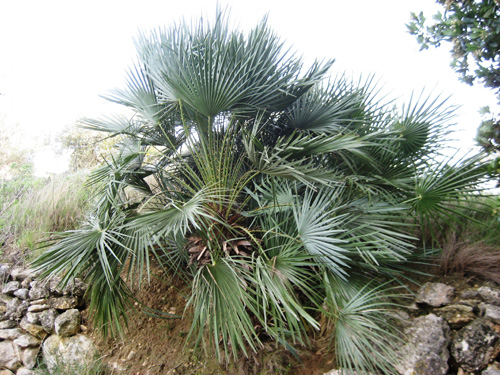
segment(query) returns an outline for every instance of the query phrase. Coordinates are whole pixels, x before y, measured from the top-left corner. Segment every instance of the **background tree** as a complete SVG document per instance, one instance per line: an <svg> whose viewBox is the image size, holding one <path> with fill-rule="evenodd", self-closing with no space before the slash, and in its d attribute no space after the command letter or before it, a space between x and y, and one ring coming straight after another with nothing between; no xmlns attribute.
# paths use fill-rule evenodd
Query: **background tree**
<svg viewBox="0 0 500 375"><path fill-rule="evenodd" d="M422 49L426 49L431 46L440 47L443 42L449 42L452 46L451 52L453 69L460 75L461 80L471 85L477 81L481 82L485 87L492 89L500 101L500 3L495 0L440 0L436 1L443 6L445 12L439 12L432 17L430 24L423 13L417 14L413 13L411 22L407 26L411 34L415 35ZM478 130L477 142L487 153L498 153L500 149L499 139L500 129L500 120L497 115L492 115L488 108L481 108L481 114L485 116ZM490 164L496 173L500 172L498 159Z"/></svg>

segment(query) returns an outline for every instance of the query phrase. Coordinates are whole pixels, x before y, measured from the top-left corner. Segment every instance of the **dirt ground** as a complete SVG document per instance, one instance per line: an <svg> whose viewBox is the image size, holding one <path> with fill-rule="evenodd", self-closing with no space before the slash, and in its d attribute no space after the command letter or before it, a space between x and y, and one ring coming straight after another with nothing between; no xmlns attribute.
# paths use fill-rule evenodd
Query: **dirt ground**
<svg viewBox="0 0 500 375"><path fill-rule="evenodd" d="M97 331L91 332L105 361L113 374L141 375L192 374L208 375L223 374L239 374L243 375L278 374L319 375L332 369L334 365L332 353L319 349L313 344L311 349L297 348L300 360L287 351L265 342L263 349L249 358L243 358L229 364L219 364L213 356L204 354L203 350L194 351L192 345L186 343L186 337L190 328L190 317L185 315L182 319L163 319L149 316L140 303L136 303L136 309L130 312L126 335L121 339L103 339ZM187 301L179 291L183 284L162 277L162 271L158 270L148 286L142 289L138 294L138 298L145 306L168 313L182 315Z"/></svg>
<svg viewBox="0 0 500 375"><path fill-rule="evenodd" d="M244 358L229 364L219 364L213 356L204 354L201 350L195 351L185 340L190 328L190 316L185 316L181 319L173 319L169 320L152 317L145 313L140 304L136 304L137 309L129 314L129 327L125 338L117 340L104 340L94 331L94 336L103 355L104 361L108 363L114 374L140 375L191 374L208 375L223 374L254 375L273 374L320 375L334 368L333 354L326 349L326 345L313 342L311 349L297 348L299 360L289 352L276 347L270 343L264 344L264 348L250 358ZM160 269L149 285L138 293L139 299L145 305L164 312L182 315L187 301L178 290L183 284L163 278ZM450 277L436 276L421 276L417 278L419 283L427 281L444 282L455 287L458 291L479 286L480 282L475 278L459 275ZM410 286L414 292L419 288L418 283Z"/></svg>

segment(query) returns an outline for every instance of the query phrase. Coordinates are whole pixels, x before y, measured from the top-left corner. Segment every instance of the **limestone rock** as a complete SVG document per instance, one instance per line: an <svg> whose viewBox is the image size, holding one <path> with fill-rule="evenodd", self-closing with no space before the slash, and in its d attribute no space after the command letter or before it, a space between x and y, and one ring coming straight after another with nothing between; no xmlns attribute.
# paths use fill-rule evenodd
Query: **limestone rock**
<svg viewBox="0 0 500 375"><path fill-rule="evenodd" d="M28 334L25 334L18 337L18 338L14 340L14 343L20 347L21 348L35 347L39 347L41 343L41 341L35 337Z"/></svg>
<svg viewBox="0 0 500 375"><path fill-rule="evenodd" d="M46 338L47 334L48 333L44 330L42 326L35 324L29 323L26 316L21 320L20 325L20 327L27 332L36 337L40 339Z"/></svg>
<svg viewBox="0 0 500 375"><path fill-rule="evenodd" d="M448 364L449 354L448 347L450 332L448 325L444 319L433 314L431 314L415 319L413 325L405 330L406 344L400 351L402 358L396 369L403 375L445 375L448 371Z"/></svg>
<svg viewBox="0 0 500 375"><path fill-rule="evenodd" d="M486 367L494 355L498 354L498 347L500 343L500 336L482 319L476 319L456 333L451 341L450 350L455 362L464 370L470 372L480 371Z"/></svg>
<svg viewBox="0 0 500 375"><path fill-rule="evenodd" d="M37 375L37 373L31 370L24 367L22 367L17 370L16 375Z"/></svg>
<svg viewBox="0 0 500 375"><path fill-rule="evenodd" d="M58 314L56 310L54 309L50 309L44 311L40 313L39 317L41 326L42 326L45 331L50 334L54 332L54 327L55 319L57 318Z"/></svg>
<svg viewBox="0 0 500 375"><path fill-rule="evenodd" d="M444 307L435 310L436 315L443 317L447 322L452 329L457 329L461 328L475 319L476 317L471 306L464 305L460 304L448 305Z"/></svg>
<svg viewBox="0 0 500 375"><path fill-rule="evenodd" d="M27 278L21 281L21 288L24 288L29 290L30 289L30 285L33 280L32 276Z"/></svg>
<svg viewBox="0 0 500 375"><path fill-rule="evenodd" d="M13 319L19 319L23 316L24 316L29 306L29 302L27 301L22 300L18 298L13 298L13 299L8 302L7 301L5 315L10 318Z"/></svg>
<svg viewBox="0 0 500 375"><path fill-rule="evenodd" d="M49 283L49 288L52 293L62 295L70 295L79 297L83 296L85 292L87 287L85 283L81 279L77 278L70 281L64 287L60 284L62 279L59 277L53 277Z"/></svg>
<svg viewBox="0 0 500 375"><path fill-rule="evenodd" d="M54 323L54 327L56 334L63 337L70 336L74 335L79 332L81 319L80 312L76 309L71 309L66 311L60 315L56 318Z"/></svg>
<svg viewBox="0 0 500 375"><path fill-rule="evenodd" d="M48 309L51 307L47 304L36 304L32 305L28 308L28 312L40 312Z"/></svg>
<svg viewBox="0 0 500 375"><path fill-rule="evenodd" d="M52 335L47 338L42 346L45 361L50 372L54 371L56 366L68 369L70 368L77 369L93 363L97 355L97 350L94 344L90 339L83 335L77 335L69 337L63 337L56 335Z"/></svg>
<svg viewBox="0 0 500 375"><path fill-rule="evenodd" d="M7 320L0 322L0 330L9 329L9 328L13 328L17 327L17 323L15 321L11 320Z"/></svg>
<svg viewBox="0 0 500 375"><path fill-rule="evenodd" d="M18 267L15 268L11 270L11 275L14 280L17 280L22 281L29 278L30 279L34 279L37 275L38 274L34 271L35 270Z"/></svg>
<svg viewBox="0 0 500 375"><path fill-rule="evenodd" d="M28 369L32 369L36 366L38 354L40 350L40 346L36 346L38 347L30 347L23 350L21 356L23 365Z"/></svg>
<svg viewBox="0 0 500 375"><path fill-rule="evenodd" d="M480 311L482 316L492 321L497 324L500 324L500 306L493 305L491 304L481 303L479 306Z"/></svg>
<svg viewBox="0 0 500 375"><path fill-rule="evenodd" d="M29 312L28 310L28 312L25 316L28 323L33 324L39 324L40 322L40 313L34 312Z"/></svg>
<svg viewBox="0 0 500 375"><path fill-rule="evenodd" d="M62 295L63 293L63 288L60 284L62 280L61 278L57 276L54 276L50 279L49 284L49 289L52 294L57 294Z"/></svg>
<svg viewBox="0 0 500 375"><path fill-rule="evenodd" d="M477 290L473 289L466 289L468 290L463 290L460 294L460 298L463 299L467 300L470 299L475 299L479 298L479 294Z"/></svg>
<svg viewBox="0 0 500 375"><path fill-rule="evenodd" d="M415 302L420 303L424 303L434 307L438 307L450 304L453 300L455 293L455 289L452 287L442 283L433 283L427 282L420 288L417 294Z"/></svg>
<svg viewBox="0 0 500 375"><path fill-rule="evenodd" d="M2 291L3 294L14 294L20 287L20 282L18 281L10 281L3 286Z"/></svg>
<svg viewBox="0 0 500 375"><path fill-rule="evenodd" d="M60 310L64 310L73 309L77 307L78 305L78 298L76 297L72 297L64 296L62 297L54 298L50 298L49 303L51 307Z"/></svg>
<svg viewBox="0 0 500 375"><path fill-rule="evenodd" d="M30 303L31 306L36 305L44 305L48 304L48 300L44 298L42 298L40 299L32 300Z"/></svg>
<svg viewBox="0 0 500 375"><path fill-rule="evenodd" d="M0 264L0 282L3 283L7 282L10 276L11 270L10 266L6 264Z"/></svg>
<svg viewBox="0 0 500 375"><path fill-rule="evenodd" d="M14 375L14 373L12 371L5 369L1 370L0 371L0 375ZM15 373L18 374L18 372Z"/></svg>
<svg viewBox="0 0 500 375"><path fill-rule="evenodd" d="M21 354L18 347L12 341L9 340L5 341L0 341L0 368L5 368L11 370L15 370L21 366Z"/></svg>
<svg viewBox="0 0 500 375"><path fill-rule="evenodd" d="M16 339L22 335L23 335L23 331L21 329L17 328L13 328L9 329L6 329L0 330L0 339L5 340L12 340Z"/></svg>
<svg viewBox="0 0 500 375"><path fill-rule="evenodd" d="M30 283L31 288L29 292L29 295L32 300L40 299L49 297L50 293L49 289L46 283L41 281L34 281Z"/></svg>
<svg viewBox="0 0 500 375"><path fill-rule="evenodd" d="M29 290L25 288L22 288L17 290L12 294L17 297L23 300L25 300L29 299Z"/></svg>
<svg viewBox="0 0 500 375"><path fill-rule="evenodd" d="M478 292L481 297L485 302L499 306L500 306L500 289L492 288L484 286L480 288L479 287Z"/></svg>

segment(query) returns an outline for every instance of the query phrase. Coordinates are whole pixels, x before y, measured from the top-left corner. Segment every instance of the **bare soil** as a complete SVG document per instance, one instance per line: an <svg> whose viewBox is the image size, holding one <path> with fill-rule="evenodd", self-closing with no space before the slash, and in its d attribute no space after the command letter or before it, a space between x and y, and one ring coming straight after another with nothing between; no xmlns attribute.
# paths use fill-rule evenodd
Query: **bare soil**
<svg viewBox="0 0 500 375"><path fill-rule="evenodd" d="M150 316L144 306L167 313L183 315L187 301L182 292L183 282L165 278L161 269L153 273L150 285L145 285L137 294L138 301L128 315L128 328L123 338L113 339L104 339L96 329L90 333L93 337L112 374L142 375L187 374L213 375L218 374L239 374L243 375L278 374L321 375L334 367L333 354L313 344L311 349L297 348L299 360L289 352L270 343L265 343L263 349L247 358L243 358L229 363L218 363L215 356L200 349L194 350L192 344L186 341L191 323L189 308L181 319L163 319Z"/></svg>

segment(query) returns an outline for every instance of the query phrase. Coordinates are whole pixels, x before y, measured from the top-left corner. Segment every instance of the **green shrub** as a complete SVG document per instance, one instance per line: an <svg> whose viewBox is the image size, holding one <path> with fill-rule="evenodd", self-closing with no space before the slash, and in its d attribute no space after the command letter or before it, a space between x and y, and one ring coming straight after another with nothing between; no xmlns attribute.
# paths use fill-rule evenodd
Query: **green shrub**
<svg viewBox="0 0 500 375"><path fill-rule="evenodd" d="M61 273L65 281L82 274L93 287L89 293L94 322L106 332L120 333L133 297L131 291L149 279L151 261L184 280L190 293L187 309L193 318L188 338L221 360L250 355L269 341L293 351L295 345L308 345L310 334L328 325L338 365L361 372L392 373L398 339L386 325L390 293L383 283L398 276L400 269L415 248L410 221L425 228L437 219L444 220L477 193L475 187L487 174L481 156L472 156L452 165L437 161L453 113L444 100L421 97L397 110L389 103L380 102L371 82L353 82L342 75L326 79L334 61L316 62L307 70L301 59L290 53L263 20L248 35L229 29L226 14L218 14L214 23L182 24L138 37L138 64L130 71L126 88L112 92L109 99L135 110L134 118L116 117L87 121L87 127L121 138L118 152L108 158L107 164L93 173L90 182L99 186L97 203L87 221L79 229L65 233L33 264L46 275Z"/></svg>

